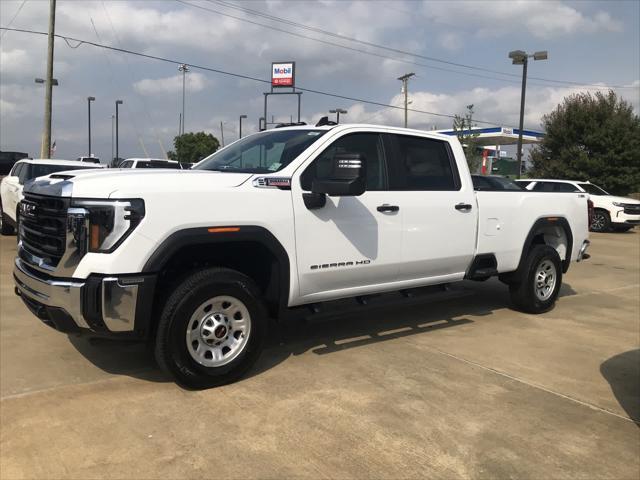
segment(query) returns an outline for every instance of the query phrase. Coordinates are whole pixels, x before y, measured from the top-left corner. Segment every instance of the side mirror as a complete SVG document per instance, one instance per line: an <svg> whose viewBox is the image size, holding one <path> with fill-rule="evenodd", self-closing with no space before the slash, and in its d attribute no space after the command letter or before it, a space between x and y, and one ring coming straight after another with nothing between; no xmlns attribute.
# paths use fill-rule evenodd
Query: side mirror
<svg viewBox="0 0 640 480"><path fill-rule="evenodd" d="M331 176L326 179L317 179L312 182L312 193L317 194L325 194L331 196L358 196L364 193L366 189L366 158L360 153L352 154L344 153L335 155Z"/></svg>

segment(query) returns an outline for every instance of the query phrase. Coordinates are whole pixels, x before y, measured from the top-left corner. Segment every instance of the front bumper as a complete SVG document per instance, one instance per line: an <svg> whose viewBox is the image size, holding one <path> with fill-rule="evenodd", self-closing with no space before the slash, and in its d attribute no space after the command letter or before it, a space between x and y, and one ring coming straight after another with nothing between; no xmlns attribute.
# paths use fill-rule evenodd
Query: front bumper
<svg viewBox="0 0 640 480"><path fill-rule="evenodd" d="M16 258L14 270L15 291L32 313L49 326L66 333L84 333L93 335L144 339L148 336L156 279L156 275L91 275L86 279L62 279L49 276L31 267L20 258Z"/></svg>
<svg viewBox="0 0 640 480"><path fill-rule="evenodd" d="M611 222L616 225L635 226L640 225L640 214L633 214L625 213L625 209L620 209L614 213L611 217Z"/></svg>

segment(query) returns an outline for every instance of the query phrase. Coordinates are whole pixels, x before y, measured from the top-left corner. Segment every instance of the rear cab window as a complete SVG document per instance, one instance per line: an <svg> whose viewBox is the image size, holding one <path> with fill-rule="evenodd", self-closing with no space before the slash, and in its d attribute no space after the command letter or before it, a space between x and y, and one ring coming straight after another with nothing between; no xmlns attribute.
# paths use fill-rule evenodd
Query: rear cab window
<svg viewBox="0 0 640 480"><path fill-rule="evenodd" d="M436 139L398 134L387 135L388 139L393 146L393 169L395 174L390 178L390 190L419 191L455 191L461 189L461 183L456 163L448 142Z"/></svg>

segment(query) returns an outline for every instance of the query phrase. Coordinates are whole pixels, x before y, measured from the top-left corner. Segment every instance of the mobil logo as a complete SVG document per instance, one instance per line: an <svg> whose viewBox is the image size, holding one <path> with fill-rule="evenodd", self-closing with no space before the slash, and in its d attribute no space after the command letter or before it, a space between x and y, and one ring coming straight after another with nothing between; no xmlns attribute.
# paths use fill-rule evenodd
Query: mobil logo
<svg viewBox="0 0 640 480"><path fill-rule="evenodd" d="M274 71L273 73L277 75L287 75L292 73L292 68L290 67L274 67Z"/></svg>

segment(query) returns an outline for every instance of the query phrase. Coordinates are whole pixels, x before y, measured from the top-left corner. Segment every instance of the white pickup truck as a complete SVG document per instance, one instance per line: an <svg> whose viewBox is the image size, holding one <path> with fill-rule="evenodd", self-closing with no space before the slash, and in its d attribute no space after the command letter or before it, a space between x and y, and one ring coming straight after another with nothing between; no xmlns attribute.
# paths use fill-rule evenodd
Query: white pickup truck
<svg viewBox="0 0 640 480"><path fill-rule="evenodd" d="M61 331L153 341L158 364L182 385L201 389L239 379L258 358L272 319L282 318L295 307L313 310L330 300L349 298L364 299L375 294L498 276L509 287L514 306L529 313L545 312L553 306L569 264L587 257L589 212L585 193L555 194L518 191L474 191L464 153L457 139L422 131L366 125L286 127L250 135L218 151L188 171L138 170L79 171L51 175L26 185L21 211L19 247L14 272L16 291L30 310L45 323Z"/></svg>

